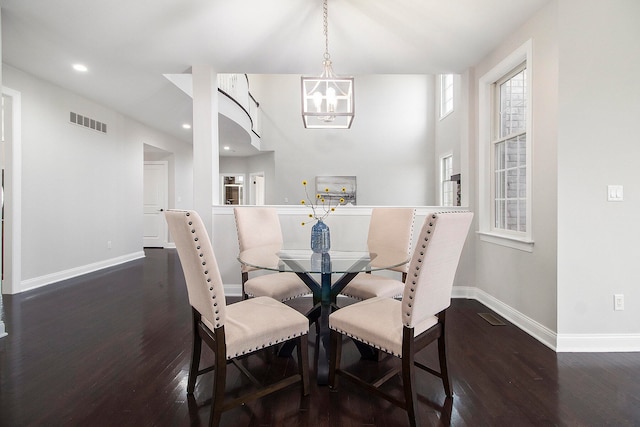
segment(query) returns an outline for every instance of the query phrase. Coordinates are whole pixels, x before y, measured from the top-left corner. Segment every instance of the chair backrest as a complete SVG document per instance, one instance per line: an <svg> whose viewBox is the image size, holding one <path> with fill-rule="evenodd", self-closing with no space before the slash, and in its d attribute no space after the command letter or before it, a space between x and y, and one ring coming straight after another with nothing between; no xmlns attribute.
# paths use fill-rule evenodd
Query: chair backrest
<svg viewBox="0 0 640 427"><path fill-rule="evenodd" d="M261 247L270 247L270 253L273 253L273 247L281 248L283 243L281 227L278 215L276 209L271 207L252 207L238 207L234 208L234 213L236 224L240 252L250 249ZM242 271L245 272L255 270L242 264Z"/></svg>
<svg viewBox="0 0 640 427"><path fill-rule="evenodd" d="M200 217L195 211L167 210L165 214L170 233L176 245L183 271L187 287L189 301L192 307L198 311L215 329L224 325L226 307L224 289L220 273L211 243L206 229Z"/></svg>
<svg viewBox="0 0 640 427"><path fill-rule="evenodd" d="M450 306L452 287L460 257L473 216L473 212L448 212L430 214L426 217L414 250L407 277L402 302L402 323L408 327L414 327L428 317L436 314Z"/></svg>
<svg viewBox="0 0 640 427"><path fill-rule="evenodd" d="M367 246L370 252L381 254L392 252L403 252L407 254L407 258L411 256L411 250L415 212L415 208L388 208L377 207L372 209L367 241ZM408 263L392 269L403 273L408 270ZM376 265L375 258L371 264Z"/></svg>

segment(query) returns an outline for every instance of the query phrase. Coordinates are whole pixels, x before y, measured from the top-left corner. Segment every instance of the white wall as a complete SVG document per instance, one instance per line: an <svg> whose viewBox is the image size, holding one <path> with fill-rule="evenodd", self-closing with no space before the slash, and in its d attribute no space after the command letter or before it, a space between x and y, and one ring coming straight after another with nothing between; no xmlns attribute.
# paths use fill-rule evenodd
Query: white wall
<svg viewBox="0 0 640 427"><path fill-rule="evenodd" d="M434 85L433 76L419 75L371 75L355 76L355 118L350 130L305 129L301 122L300 75L250 75L252 94L259 100L262 111L262 148L275 151L275 191L267 194L267 204L294 204L304 197L301 181L313 182L315 176L334 175L355 175L357 179L357 191L358 205L435 205L435 187L433 171L434 159L433 101Z"/></svg>
<svg viewBox="0 0 640 427"><path fill-rule="evenodd" d="M567 349L575 348L592 334L619 334L614 340L627 337L635 340L637 350L640 346L640 269L638 243L640 239L640 174L638 164L640 157L640 140L636 126L640 117L640 51L637 45L640 40L640 3L636 0L613 0L605 2L585 2L577 0L561 0L559 10L560 90L559 94L558 197L558 331L567 337L562 343ZM610 183L624 185L624 202L607 202L607 187ZM625 311L613 311L613 296L617 292L625 295Z"/></svg>
<svg viewBox="0 0 640 427"><path fill-rule="evenodd" d="M531 253L477 240L476 249L476 285L485 303L494 302L498 308L503 308L503 314L514 313L511 319L534 335L546 340L548 345L556 345L548 339L556 330L557 322L556 301L557 287L556 240L557 236L556 219L556 170L558 66L557 29L557 3L553 1L547 5L511 35L494 51L480 62L470 73L472 77L469 87L470 122L469 141L470 166L476 182L472 189L474 193L471 204L471 211L478 207L478 131L478 80L529 39L533 39L533 58L529 65L533 78L533 86L530 91L530 101L533 112L532 134L528 141L533 144L532 175L533 202L532 221L535 244Z"/></svg>
<svg viewBox="0 0 640 427"><path fill-rule="evenodd" d="M22 283L12 290L18 292L133 259L142 256L142 223L143 143L167 145L172 140L107 108L9 66L3 65L4 85L21 93L22 99L22 258ZM94 118L108 125L107 135L68 122L70 110ZM189 202L185 181L181 181L178 186ZM178 175L184 175L183 167L177 167ZM111 240L111 250L106 246Z"/></svg>

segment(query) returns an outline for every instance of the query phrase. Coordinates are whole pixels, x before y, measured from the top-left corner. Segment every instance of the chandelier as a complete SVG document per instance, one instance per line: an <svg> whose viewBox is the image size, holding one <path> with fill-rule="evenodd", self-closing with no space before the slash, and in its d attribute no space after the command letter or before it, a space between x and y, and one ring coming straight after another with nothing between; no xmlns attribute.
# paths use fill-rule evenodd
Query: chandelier
<svg viewBox="0 0 640 427"><path fill-rule="evenodd" d="M302 115L305 128L329 128L346 129L350 128L354 115L354 77L338 77L333 73L328 44L328 9L327 0L323 1L323 21L325 41L325 48L322 74L318 77L301 77L302 91Z"/></svg>

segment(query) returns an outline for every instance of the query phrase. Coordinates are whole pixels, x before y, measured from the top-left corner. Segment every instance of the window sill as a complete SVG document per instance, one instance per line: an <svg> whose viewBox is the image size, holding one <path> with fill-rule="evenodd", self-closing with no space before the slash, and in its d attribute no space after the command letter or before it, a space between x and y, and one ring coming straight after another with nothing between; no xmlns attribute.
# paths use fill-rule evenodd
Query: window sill
<svg viewBox="0 0 640 427"><path fill-rule="evenodd" d="M493 233L479 231L477 233L482 241L499 245L527 252L533 252L534 241L522 238L511 236L502 235Z"/></svg>
<svg viewBox="0 0 640 427"><path fill-rule="evenodd" d="M443 115L439 115L439 121L441 121L443 120L453 113L454 110L452 109Z"/></svg>

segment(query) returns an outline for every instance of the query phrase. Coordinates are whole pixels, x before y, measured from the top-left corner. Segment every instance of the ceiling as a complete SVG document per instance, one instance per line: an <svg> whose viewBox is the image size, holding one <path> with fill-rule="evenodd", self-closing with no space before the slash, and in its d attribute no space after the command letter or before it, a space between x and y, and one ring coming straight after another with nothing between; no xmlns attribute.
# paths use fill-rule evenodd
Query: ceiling
<svg viewBox="0 0 640 427"><path fill-rule="evenodd" d="M193 64L211 64L219 73L286 74L320 74L324 44L321 0L120 0L98 1L74 0L0 0L2 19L2 48L3 62L112 108L137 120L187 142L191 142L191 131L181 128L182 123L191 122L191 99L162 75L187 72ZM549 0L329 0L329 49L336 73L342 75L375 74L430 74L446 72L461 72L475 64L509 34ZM83 63L90 69L80 75L70 67L74 63Z"/></svg>

